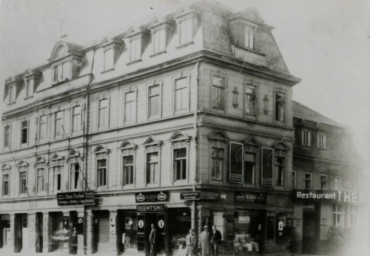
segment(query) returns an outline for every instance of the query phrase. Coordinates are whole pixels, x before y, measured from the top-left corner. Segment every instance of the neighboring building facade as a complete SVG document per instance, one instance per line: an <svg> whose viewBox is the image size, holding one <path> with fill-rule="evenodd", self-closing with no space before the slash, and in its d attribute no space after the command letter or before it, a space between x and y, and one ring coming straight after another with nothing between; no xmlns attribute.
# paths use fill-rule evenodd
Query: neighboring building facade
<svg viewBox="0 0 370 256"><path fill-rule="evenodd" d="M331 247L330 241L337 234L343 236L344 246L348 246L351 242L350 237L354 236L359 227L365 221L364 208L366 188L367 183L360 180L365 177L362 172L363 162L359 157L354 148L347 130L341 125L310 109L297 102L293 102L295 138L293 161L292 186L295 190L293 195L294 205L294 225L298 242L296 250L305 253L316 253L336 249Z"/></svg>
<svg viewBox="0 0 370 256"><path fill-rule="evenodd" d="M1 174L0 217L0 247L16 251L48 252L63 250L74 254L108 252L125 255L134 252L148 252L147 240L152 222L156 225L158 238L157 254L185 254L184 239L190 228L195 228L198 234L204 225L217 225L223 236L222 253L245 250L245 237L248 232L265 252L285 251L288 228L296 227L299 241L306 233L304 227L309 222L326 219L326 223L313 231L324 240L333 215L330 204L321 204L321 208L292 200L292 188L304 189L311 176L311 189L324 189L344 181L347 168L341 155L336 154L335 138L345 134L344 129L333 123L303 117L292 112L306 107L292 102L292 88L299 80L290 74L271 33L272 27L267 26L254 8L241 13L235 13L217 4L197 3L185 8L179 8L140 26L132 27L111 38L105 38L99 43L85 47L61 41L56 43L49 59L45 64L8 79L5 84L1 131L4 139L0 155ZM308 129L312 134L303 136L304 143L311 141L312 147L301 147L301 133ZM305 218L313 212L316 217ZM316 141L321 149L316 149Z"/></svg>

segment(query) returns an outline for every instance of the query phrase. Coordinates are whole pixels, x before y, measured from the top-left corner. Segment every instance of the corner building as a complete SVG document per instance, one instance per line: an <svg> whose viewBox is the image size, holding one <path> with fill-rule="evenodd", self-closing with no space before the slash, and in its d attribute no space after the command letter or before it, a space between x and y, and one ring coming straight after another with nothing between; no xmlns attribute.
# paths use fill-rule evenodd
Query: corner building
<svg viewBox="0 0 370 256"><path fill-rule="evenodd" d="M293 218L293 204L291 199L294 128L293 121L292 88L300 80L290 74L271 33L272 27L264 23L258 12L252 8L240 13L234 12L218 4L196 3L185 8L180 7L149 22L130 27L93 45L82 46L62 41L57 42L51 52L50 57L44 64L9 78L5 83L1 130L4 140L1 146L0 251L47 253L57 251L88 255L103 253L113 255L148 254L148 238L151 223L157 227L158 242L156 250L159 255L185 255L185 235L192 227L199 233L204 225L217 225L224 239L220 254L229 254L241 245L247 233L259 244L259 249L268 252L281 251L285 247L287 220ZM183 192L196 192L191 196Z"/></svg>

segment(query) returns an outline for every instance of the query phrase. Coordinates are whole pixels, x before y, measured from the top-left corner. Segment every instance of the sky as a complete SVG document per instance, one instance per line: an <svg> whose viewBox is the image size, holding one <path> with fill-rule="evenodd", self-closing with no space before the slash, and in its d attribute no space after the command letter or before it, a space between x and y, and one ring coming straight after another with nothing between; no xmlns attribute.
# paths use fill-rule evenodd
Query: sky
<svg viewBox="0 0 370 256"><path fill-rule="evenodd" d="M237 11L242 11L251 6L258 10L266 23L274 27L273 34L291 73L303 80L293 88L293 99L342 124L351 130L357 149L365 159L369 159L370 151L370 1L365 0L219 0L219 2ZM82 45L88 45L96 40L101 40L104 36L119 33L126 26L170 7L176 2L181 4L187 1L176 0L87 0L0 0L0 84L2 88L6 79L27 69L45 63L50 56L54 44L61 39L61 35L68 34L65 40ZM3 89L0 89L0 95L2 99Z"/></svg>

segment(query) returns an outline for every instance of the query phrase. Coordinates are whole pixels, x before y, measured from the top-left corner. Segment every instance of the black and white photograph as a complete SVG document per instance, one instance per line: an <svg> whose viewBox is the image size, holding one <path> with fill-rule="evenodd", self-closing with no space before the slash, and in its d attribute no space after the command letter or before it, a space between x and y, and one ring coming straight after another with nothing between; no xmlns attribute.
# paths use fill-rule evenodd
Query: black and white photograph
<svg viewBox="0 0 370 256"><path fill-rule="evenodd" d="M0 256L74 255L111 256L367 256L370 252L370 0L67 0L0 0Z"/></svg>

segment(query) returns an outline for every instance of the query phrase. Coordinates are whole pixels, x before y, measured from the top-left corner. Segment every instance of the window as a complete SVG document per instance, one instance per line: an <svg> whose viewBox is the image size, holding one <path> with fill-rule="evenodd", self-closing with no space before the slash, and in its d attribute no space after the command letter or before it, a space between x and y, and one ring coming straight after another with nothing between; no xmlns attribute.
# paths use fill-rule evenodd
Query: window
<svg viewBox="0 0 370 256"><path fill-rule="evenodd" d="M26 97L29 97L33 95L33 88L32 83L30 79L26 79L25 81L26 89Z"/></svg>
<svg viewBox="0 0 370 256"><path fill-rule="evenodd" d="M320 132L318 134L317 140L318 139L317 145L319 149L326 149L326 135L324 133Z"/></svg>
<svg viewBox="0 0 370 256"><path fill-rule="evenodd" d="M40 120L39 129L39 138L41 139L45 139L47 136L47 116L46 115L40 116L39 122Z"/></svg>
<svg viewBox="0 0 370 256"><path fill-rule="evenodd" d="M146 180L147 184L154 183L156 183L157 182L156 177L158 171L159 161L158 152L154 152L156 153L148 153L147 156L147 163L146 176Z"/></svg>
<svg viewBox="0 0 370 256"><path fill-rule="evenodd" d="M285 118L285 97L283 93L276 93L275 96L275 121L284 122Z"/></svg>
<svg viewBox="0 0 370 256"><path fill-rule="evenodd" d="M276 176L276 185L279 186L284 186L284 176L285 158L281 157L276 157L276 165L277 171Z"/></svg>
<svg viewBox="0 0 370 256"><path fill-rule="evenodd" d="M101 99L99 101L98 126L100 128L107 128L108 126L108 99Z"/></svg>
<svg viewBox="0 0 370 256"><path fill-rule="evenodd" d="M252 49L254 49L254 33L255 29L251 27L247 26L245 26L244 29L244 47Z"/></svg>
<svg viewBox="0 0 370 256"><path fill-rule="evenodd" d="M55 115L55 136L63 135L64 131L63 122L63 113L62 111L58 111Z"/></svg>
<svg viewBox="0 0 370 256"><path fill-rule="evenodd" d="M22 121L21 124L21 144L26 144L28 141L28 121Z"/></svg>
<svg viewBox="0 0 370 256"><path fill-rule="evenodd" d="M327 188L327 175L320 174L320 189L322 190L326 190Z"/></svg>
<svg viewBox="0 0 370 256"><path fill-rule="evenodd" d="M296 187L296 171L292 171L292 188L295 189Z"/></svg>
<svg viewBox="0 0 370 256"><path fill-rule="evenodd" d="M255 172L256 158L255 154L245 153L244 158L244 182L248 184L254 184L255 182Z"/></svg>
<svg viewBox="0 0 370 256"><path fill-rule="evenodd" d="M126 92L124 98L125 96L124 100L125 114L124 119L125 123L127 123L134 122L136 118L136 92Z"/></svg>
<svg viewBox="0 0 370 256"><path fill-rule="evenodd" d="M153 30L152 35L153 53L155 54L157 53L164 52L166 47L166 33L165 29L160 29L155 31L154 32Z"/></svg>
<svg viewBox="0 0 370 256"><path fill-rule="evenodd" d="M225 152L223 148L212 148L212 179L215 180L222 180L222 176L224 171L224 164Z"/></svg>
<svg viewBox="0 0 370 256"><path fill-rule="evenodd" d="M104 51L104 68L105 72L107 70L113 69L114 65L114 50L115 49L111 48Z"/></svg>
<svg viewBox="0 0 370 256"><path fill-rule="evenodd" d="M9 149L10 145L10 138L11 132L10 125L6 125L4 128L4 147L8 147Z"/></svg>
<svg viewBox="0 0 370 256"><path fill-rule="evenodd" d="M305 146L311 146L311 132L308 130L302 130L302 145Z"/></svg>
<svg viewBox="0 0 370 256"><path fill-rule="evenodd" d="M28 192L27 189L27 172L24 168L26 167L20 167L19 170L20 168L19 175L19 194L26 194Z"/></svg>
<svg viewBox="0 0 370 256"><path fill-rule="evenodd" d="M179 44L182 45L189 43L191 43L193 39L193 19L191 18L187 18L189 19L186 19L179 21L178 27L179 31Z"/></svg>
<svg viewBox="0 0 370 256"><path fill-rule="evenodd" d="M97 186L99 187L106 186L107 184L107 164L106 159L101 159L97 160Z"/></svg>
<svg viewBox="0 0 370 256"><path fill-rule="evenodd" d="M12 85L10 86L9 87L9 103L11 103L15 102L16 98L16 85Z"/></svg>
<svg viewBox="0 0 370 256"><path fill-rule="evenodd" d="M61 190L62 189L61 178L62 180L61 166L55 166L52 168L53 172L53 191L56 192Z"/></svg>
<svg viewBox="0 0 370 256"><path fill-rule="evenodd" d="M133 155L129 155L127 156L123 156L123 165L122 184L124 185L133 184L134 182L134 162L133 158L134 159Z"/></svg>
<svg viewBox="0 0 370 256"><path fill-rule="evenodd" d="M342 183L341 177L337 176L335 177L334 178L333 185L333 189L336 190L341 190L342 186L341 182Z"/></svg>
<svg viewBox="0 0 370 256"><path fill-rule="evenodd" d="M9 194L9 174L3 174L3 183L2 181L3 185L2 194L4 196L8 196Z"/></svg>
<svg viewBox="0 0 370 256"><path fill-rule="evenodd" d="M59 77L58 72L58 66L55 66L53 69L53 80L54 82L58 82Z"/></svg>
<svg viewBox="0 0 370 256"><path fill-rule="evenodd" d="M38 168L37 171L37 182L36 180L37 184L36 183L37 187L37 189L36 187L38 193L41 192L45 191L45 172L44 168Z"/></svg>
<svg viewBox="0 0 370 256"><path fill-rule="evenodd" d="M248 115L255 115L255 87L251 86L246 86L245 89L245 113Z"/></svg>
<svg viewBox="0 0 370 256"><path fill-rule="evenodd" d="M358 225L358 219L357 215L358 209L353 205L347 205L348 217L348 227L357 227Z"/></svg>
<svg viewBox="0 0 370 256"><path fill-rule="evenodd" d="M62 71L63 76L61 77L61 81L65 80L69 78L69 74L70 62L65 62L62 64L63 68L63 73Z"/></svg>
<svg viewBox="0 0 370 256"><path fill-rule="evenodd" d="M158 85L154 85L150 87L149 88L149 92L148 99L149 105L148 103L149 110L148 108L149 117L158 117L160 114L160 86Z"/></svg>
<svg viewBox="0 0 370 256"><path fill-rule="evenodd" d="M76 190L81 189L82 174L81 173L80 164L78 163L74 163L69 167L71 167L70 172L70 189L72 190Z"/></svg>
<svg viewBox="0 0 370 256"><path fill-rule="evenodd" d="M304 179L305 189L308 190L312 188L312 174L310 173L305 173L304 175Z"/></svg>
<svg viewBox="0 0 370 256"><path fill-rule="evenodd" d="M135 39L131 39L130 44L130 62L134 61L142 59L141 58L141 50L142 52L141 45L141 37Z"/></svg>
<svg viewBox="0 0 370 256"><path fill-rule="evenodd" d="M81 131L81 106L77 105L79 106L74 106L72 110L72 131L75 132Z"/></svg>
<svg viewBox="0 0 370 256"><path fill-rule="evenodd" d="M274 150L272 149L266 148L262 148L261 150L262 154L261 159L261 186L266 187L271 187L273 183L272 178L273 180L273 166L274 154Z"/></svg>
<svg viewBox="0 0 370 256"><path fill-rule="evenodd" d="M219 77L213 76L212 81L212 96L213 94L212 101L212 107L215 109L224 110L225 104L225 97L224 93L225 89L225 80L223 77Z"/></svg>
<svg viewBox="0 0 370 256"><path fill-rule="evenodd" d="M175 180L184 180L186 179L186 175L187 169L186 170L187 160L187 155L186 148L181 148L179 149L175 149L174 152L174 170Z"/></svg>
<svg viewBox="0 0 370 256"><path fill-rule="evenodd" d="M343 205L339 204L334 204L333 207L333 215L334 227L344 227L344 212Z"/></svg>
<svg viewBox="0 0 370 256"><path fill-rule="evenodd" d="M188 109L189 101L189 96L187 82L188 84L188 79L186 78L183 78L175 80L175 111L187 110Z"/></svg>

